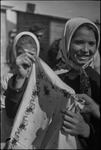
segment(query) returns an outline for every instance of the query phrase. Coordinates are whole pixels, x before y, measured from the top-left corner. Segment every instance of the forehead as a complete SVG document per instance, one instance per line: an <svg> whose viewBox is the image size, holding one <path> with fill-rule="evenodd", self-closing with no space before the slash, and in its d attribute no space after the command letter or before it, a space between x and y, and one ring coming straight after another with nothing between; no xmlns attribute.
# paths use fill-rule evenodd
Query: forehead
<svg viewBox="0 0 101 150"><path fill-rule="evenodd" d="M25 49L33 51L37 51L37 46L35 45L29 44L31 43L27 43L25 44L24 44L20 47L23 49Z"/></svg>
<svg viewBox="0 0 101 150"><path fill-rule="evenodd" d="M27 43L26 44L22 44L21 46L16 48L16 52L18 56L19 55L25 52L26 50L37 53L37 49L36 46L31 45L33 44Z"/></svg>
<svg viewBox="0 0 101 150"><path fill-rule="evenodd" d="M33 49L31 50L35 49L33 50L37 49L37 47L36 43L32 44L34 43L27 43L29 42L24 43L26 42L22 43L24 42L16 44L16 47L18 50L23 49L28 49L30 50Z"/></svg>
<svg viewBox="0 0 101 150"><path fill-rule="evenodd" d="M23 35L19 38L18 39L16 45L22 46L23 45L36 45L36 40L34 39L35 38L29 35Z"/></svg>
<svg viewBox="0 0 101 150"><path fill-rule="evenodd" d="M36 47L35 43L34 45L30 43L25 43L20 46L25 47Z"/></svg>
<svg viewBox="0 0 101 150"><path fill-rule="evenodd" d="M94 34L93 30L89 29L86 27L81 27L77 29L74 34L73 37L86 36L90 36L95 37L95 32Z"/></svg>

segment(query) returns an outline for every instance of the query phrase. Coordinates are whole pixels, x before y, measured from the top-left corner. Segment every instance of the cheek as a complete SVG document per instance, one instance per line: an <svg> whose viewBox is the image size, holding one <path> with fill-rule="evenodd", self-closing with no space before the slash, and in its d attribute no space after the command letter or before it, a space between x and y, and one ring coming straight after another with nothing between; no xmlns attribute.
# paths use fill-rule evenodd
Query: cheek
<svg viewBox="0 0 101 150"><path fill-rule="evenodd" d="M35 48L34 47L33 52L37 53L37 49Z"/></svg>
<svg viewBox="0 0 101 150"><path fill-rule="evenodd" d="M21 49L17 49L16 52L17 57L18 56L22 54L23 52L23 50Z"/></svg>
<svg viewBox="0 0 101 150"><path fill-rule="evenodd" d="M29 50L29 51L37 53L37 48L35 47L29 46L25 48Z"/></svg>
<svg viewBox="0 0 101 150"><path fill-rule="evenodd" d="M37 56L37 48L32 48L30 51L34 52Z"/></svg>
<svg viewBox="0 0 101 150"><path fill-rule="evenodd" d="M96 51L96 46L94 46L90 48L91 53L94 54Z"/></svg>
<svg viewBox="0 0 101 150"><path fill-rule="evenodd" d="M80 45L72 44L70 48L70 52L73 53L77 53L79 51L81 51L79 50L83 47Z"/></svg>
<svg viewBox="0 0 101 150"><path fill-rule="evenodd" d="M80 46L72 45L70 47L70 56L71 58L75 58L75 54L78 53L79 49L80 51Z"/></svg>

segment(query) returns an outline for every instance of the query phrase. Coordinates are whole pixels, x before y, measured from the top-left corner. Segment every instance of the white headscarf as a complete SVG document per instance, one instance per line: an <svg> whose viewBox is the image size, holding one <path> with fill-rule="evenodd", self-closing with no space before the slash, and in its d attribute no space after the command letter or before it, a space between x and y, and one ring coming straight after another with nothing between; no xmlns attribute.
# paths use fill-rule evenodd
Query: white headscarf
<svg viewBox="0 0 101 150"><path fill-rule="evenodd" d="M78 28L83 24L87 23L91 24L96 28L98 36L97 46L96 47L96 51L97 51L99 46L100 40L100 36L99 31L96 25L91 21L85 18L73 18L68 21L67 22L64 29L63 33L62 42L62 52L68 66L69 64L69 67L74 68L78 68L78 66L71 60L69 60L68 56L70 48L71 38L72 40L73 35ZM91 59L85 64L84 65L82 68L84 68L91 62L94 55L93 55Z"/></svg>
<svg viewBox="0 0 101 150"><path fill-rule="evenodd" d="M37 47L37 54L35 55L39 56L40 49L40 45L38 40L36 36L32 33L28 31L23 31L25 32L21 32L15 37L13 45L13 49L14 57L16 58L17 57L16 50L16 46L15 46L20 38L24 35L30 35L28 36L32 37L33 41L34 39Z"/></svg>

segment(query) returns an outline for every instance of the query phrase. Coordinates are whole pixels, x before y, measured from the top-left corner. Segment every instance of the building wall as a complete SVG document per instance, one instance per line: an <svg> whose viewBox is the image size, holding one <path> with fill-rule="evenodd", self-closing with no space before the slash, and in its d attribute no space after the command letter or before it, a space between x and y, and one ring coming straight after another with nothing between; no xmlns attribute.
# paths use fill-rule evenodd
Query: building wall
<svg viewBox="0 0 101 150"><path fill-rule="evenodd" d="M7 25L7 20L6 16L7 18L6 13L7 8L2 8L1 6L1 16L0 14L1 18L1 27L0 32L1 36L0 45L0 53L1 57L0 55L1 61L1 66L0 64L1 69L0 67L1 71L1 76L2 76L7 73L10 69L6 62L6 55L8 40Z"/></svg>
<svg viewBox="0 0 101 150"><path fill-rule="evenodd" d="M1 59L2 63L6 63L6 55L7 41L7 28L6 24L7 26L6 21L6 10L2 9L1 10L1 31L0 29L1 33Z"/></svg>
<svg viewBox="0 0 101 150"><path fill-rule="evenodd" d="M53 20L53 18L50 23L50 42L51 44L54 40L62 37L63 29L66 21L63 21L56 19Z"/></svg>

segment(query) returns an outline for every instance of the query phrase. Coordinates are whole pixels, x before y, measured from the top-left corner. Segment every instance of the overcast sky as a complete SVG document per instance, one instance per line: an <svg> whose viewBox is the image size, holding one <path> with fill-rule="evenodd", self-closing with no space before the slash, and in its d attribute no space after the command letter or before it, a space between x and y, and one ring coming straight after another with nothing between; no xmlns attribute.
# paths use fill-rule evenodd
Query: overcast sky
<svg viewBox="0 0 101 150"><path fill-rule="evenodd" d="M32 3L36 4L35 11L35 13L42 14L52 15L61 17L68 18L80 16L86 17L91 20L94 21L97 19L101 20L100 19L100 1L87 1L89 0L81 1L83 0L79 1L72 0L70 1L63 0L57 1L33 1L35 0L31 1L14 1L15 0L11 1L9 0L7 1L2 1L1 3L2 5L13 6L13 9L24 11L26 11L26 4L28 3ZM14 12L8 11L7 18L13 22L16 22L16 14Z"/></svg>

